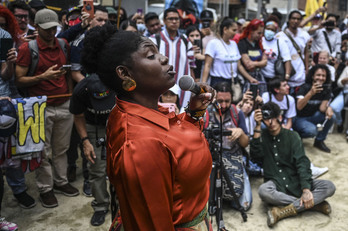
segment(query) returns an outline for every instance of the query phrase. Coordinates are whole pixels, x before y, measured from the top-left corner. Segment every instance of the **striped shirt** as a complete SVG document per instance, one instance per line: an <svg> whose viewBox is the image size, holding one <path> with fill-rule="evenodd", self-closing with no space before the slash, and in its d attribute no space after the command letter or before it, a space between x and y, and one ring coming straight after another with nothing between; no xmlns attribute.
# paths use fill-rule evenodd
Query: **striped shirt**
<svg viewBox="0 0 348 231"><path fill-rule="evenodd" d="M194 61L194 53L192 47L192 43L188 41L187 46L183 40L178 32L177 36L173 40L169 35L165 27L160 33L161 40L159 50L160 53L168 57L170 66L172 64L175 72L176 70L175 79L177 85L180 78L184 75L190 75L190 68L193 68L190 66ZM184 108L189 100L191 95L190 91L181 91L179 97L180 101L180 105ZM150 38L157 46L157 42L154 34Z"/></svg>

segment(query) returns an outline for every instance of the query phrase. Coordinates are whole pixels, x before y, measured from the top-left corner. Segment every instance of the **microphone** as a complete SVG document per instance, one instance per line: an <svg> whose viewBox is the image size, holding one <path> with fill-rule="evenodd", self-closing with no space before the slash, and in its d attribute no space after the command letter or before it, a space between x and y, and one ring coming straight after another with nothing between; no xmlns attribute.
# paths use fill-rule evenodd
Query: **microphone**
<svg viewBox="0 0 348 231"><path fill-rule="evenodd" d="M195 94L198 95L205 92L199 85L195 83L194 79L190 76L189 75L185 75L181 77L179 81L179 86L182 90L186 91L190 91Z"/></svg>

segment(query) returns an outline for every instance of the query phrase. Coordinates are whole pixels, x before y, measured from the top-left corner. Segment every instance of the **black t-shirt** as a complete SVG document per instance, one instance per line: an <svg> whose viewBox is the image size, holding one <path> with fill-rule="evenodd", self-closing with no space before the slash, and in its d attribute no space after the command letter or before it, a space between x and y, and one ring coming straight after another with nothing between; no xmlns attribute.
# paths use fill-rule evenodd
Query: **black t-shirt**
<svg viewBox="0 0 348 231"><path fill-rule="evenodd" d="M238 45L239 51L241 55L246 54L248 55L252 62L253 61L261 61L262 59L262 51L260 47L258 42L254 44L252 44L245 38L240 41L239 41Z"/></svg>
<svg viewBox="0 0 348 231"><path fill-rule="evenodd" d="M73 114L77 115L78 114L84 113L85 117L87 123L93 125L106 125L106 122L109 115L109 112L101 113L97 113L97 115L93 112L95 112L90 101L90 96L87 90L87 78L85 78L79 82L74 89L70 102L69 111Z"/></svg>
<svg viewBox="0 0 348 231"><path fill-rule="evenodd" d="M299 117L303 117L312 116L315 112L319 111L319 108L323 100L330 100L331 96L331 90L329 89L325 89L321 92L316 94L310 99L305 107L301 110L297 110L297 116ZM311 84L306 83L302 85L301 85L297 93L296 92L296 97L298 100L298 97L303 97L311 90L312 86Z"/></svg>

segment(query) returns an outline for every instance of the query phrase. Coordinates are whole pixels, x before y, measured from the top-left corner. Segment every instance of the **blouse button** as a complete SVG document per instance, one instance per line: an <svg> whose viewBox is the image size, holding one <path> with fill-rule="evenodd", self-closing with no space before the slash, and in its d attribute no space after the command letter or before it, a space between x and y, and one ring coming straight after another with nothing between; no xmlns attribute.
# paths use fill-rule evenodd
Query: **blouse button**
<svg viewBox="0 0 348 231"><path fill-rule="evenodd" d="M286 180L285 176L284 178L283 176L283 180Z"/></svg>
<svg viewBox="0 0 348 231"><path fill-rule="evenodd" d="M276 148L276 145L274 145L274 148Z"/></svg>
<svg viewBox="0 0 348 231"><path fill-rule="evenodd" d="M276 152L275 154L276 158L278 155Z"/></svg>
<svg viewBox="0 0 348 231"><path fill-rule="evenodd" d="M286 185L286 188L288 188L288 185Z"/></svg>
<svg viewBox="0 0 348 231"><path fill-rule="evenodd" d="M276 162L277 165L279 165L279 162Z"/></svg>
<svg viewBox="0 0 348 231"><path fill-rule="evenodd" d="M281 173L282 171L280 168L279 172Z"/></svg>

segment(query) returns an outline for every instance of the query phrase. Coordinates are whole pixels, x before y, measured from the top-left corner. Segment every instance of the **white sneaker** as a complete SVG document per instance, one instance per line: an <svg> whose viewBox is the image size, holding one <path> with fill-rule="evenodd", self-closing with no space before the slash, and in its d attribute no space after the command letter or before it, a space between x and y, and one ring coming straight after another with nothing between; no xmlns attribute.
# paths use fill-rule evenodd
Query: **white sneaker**
<svg viewBox="0 0 348 231"><path fill-rule="evenodd" d="M311 162L312 179L315 179L328 172L329 169L326 167L322 168L314 166Z"/></svg>
<svg viewBox="0 0 348 231"><path fill-rule="evenodd" d="M0 218L0 231L14 231L18 230L18 228L16 224L6 221L5 218L1 217L3 218Z"/></svg>

